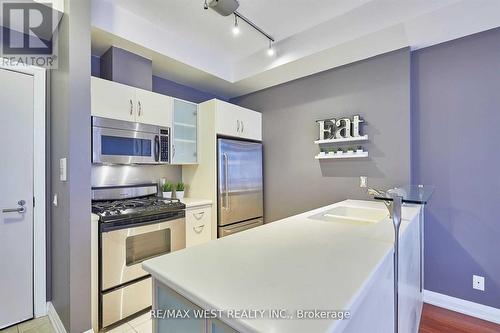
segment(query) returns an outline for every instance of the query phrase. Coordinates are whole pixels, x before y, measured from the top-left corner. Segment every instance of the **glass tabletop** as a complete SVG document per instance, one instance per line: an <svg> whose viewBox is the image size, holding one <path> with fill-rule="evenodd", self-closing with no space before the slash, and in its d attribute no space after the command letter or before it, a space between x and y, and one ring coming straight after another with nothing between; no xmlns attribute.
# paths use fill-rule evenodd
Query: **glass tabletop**
<svg viewBox="0 0 500 333"><path fill-rule="evenodd" d="M402 197L402 203L419 204L426 204L429 199L432 195L435 189L435 186L429 185L407 185L405 186L400 186L389 190L383 193L375 195L374 199L378 200L391 201L393 200L392 196L398 196Z"/></svg>

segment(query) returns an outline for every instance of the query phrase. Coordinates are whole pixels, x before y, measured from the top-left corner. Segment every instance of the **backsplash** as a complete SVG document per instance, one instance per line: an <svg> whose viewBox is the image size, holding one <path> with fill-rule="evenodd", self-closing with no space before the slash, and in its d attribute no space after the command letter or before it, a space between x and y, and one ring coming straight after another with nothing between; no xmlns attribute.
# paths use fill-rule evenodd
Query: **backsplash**
<svg viewBox="0 0 500 333"><path fill-rule="evenodd" d="M182 178L182 170L180 166L162 165L92 165L91 176L91 183L93 187L111 185L123 185L130 184L149 183L153 182L158 183L161 178L165 178L170 182L179 182Z"/></svg>

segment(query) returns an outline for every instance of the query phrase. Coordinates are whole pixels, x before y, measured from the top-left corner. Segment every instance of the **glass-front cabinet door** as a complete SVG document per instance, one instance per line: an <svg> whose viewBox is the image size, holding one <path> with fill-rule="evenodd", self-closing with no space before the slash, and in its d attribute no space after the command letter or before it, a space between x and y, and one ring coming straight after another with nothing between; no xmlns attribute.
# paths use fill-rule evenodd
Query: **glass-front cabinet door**
<svg viewBox="0 0 500 333"><path fill-rule="evenodd" d="M173 129L172 152L172 164L197 164L198 146L198 104L193 103L177 99L174 99L173 116Z"/></svg>

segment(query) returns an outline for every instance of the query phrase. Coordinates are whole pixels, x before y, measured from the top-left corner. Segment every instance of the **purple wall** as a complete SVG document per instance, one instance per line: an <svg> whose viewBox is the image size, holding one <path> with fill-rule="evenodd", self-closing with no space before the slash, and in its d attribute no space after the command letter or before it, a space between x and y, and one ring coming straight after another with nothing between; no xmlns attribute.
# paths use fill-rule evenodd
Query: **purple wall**
<svg viewBox="0 0 500 333"><path fill-rule="evenodd" d="M195 103L199 103L215 98L222 100L227 100L227 98L215 95L192 88L166 79L155 76L153 76L152 81L153 86L152 90L155 92L185 100L190 101Z"/></svg>
<svg viewBox="0 0 500 333"><path fill-rule="evenodd" d="M143 82L151 77L152 91L162 94L193 102L200 103L215 98L223 100L227 100L227 98L220 96L218 96L183 85L160 77L149 75L146 77L142 74L140 80ZM91 58L91 72L92 76L99 77L103 77L101 62L101 58L93 55ZM122 71L122 81L138 82L137 74L134 77L130 71ZM130 84L134 86L139 86L136 84Z"/></svg>
<svg viewBox="0 0 500 333"><path fill-rule="evenodd" d="M412 53L412 143L413 177L415 183L436 184L436 191L427 207L425 239L425 289L494 307L500 308L500 215L498 210L500 199L500 28L416 51ZM485 276L485 292L472 289L472 274Z"/></svg>

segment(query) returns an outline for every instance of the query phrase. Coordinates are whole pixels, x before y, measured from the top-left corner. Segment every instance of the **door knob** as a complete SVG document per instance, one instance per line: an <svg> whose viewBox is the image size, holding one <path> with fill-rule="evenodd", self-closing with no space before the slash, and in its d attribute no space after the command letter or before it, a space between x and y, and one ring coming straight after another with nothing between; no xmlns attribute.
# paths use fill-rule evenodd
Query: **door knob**
<svg viewBox="0 0 500 333"><path fill-rule="evenodd" d="M26 209L24 205L26 204L25 200L19 200L18 203L18 205L21 207L15 208L2 209L2 213L7 213L14 212L21 213L21 214L25 212L26 210Z"/></svg>

